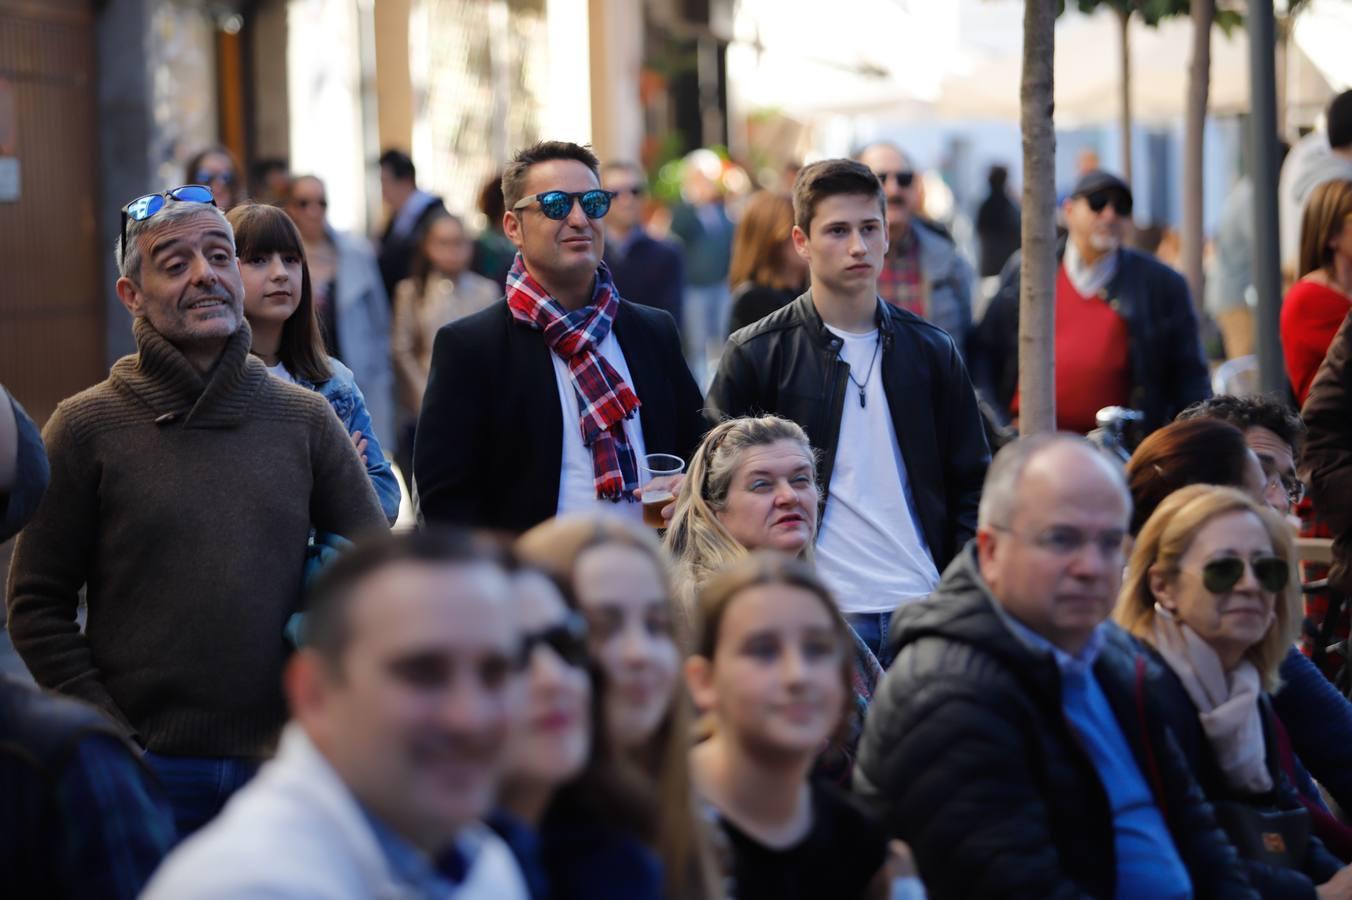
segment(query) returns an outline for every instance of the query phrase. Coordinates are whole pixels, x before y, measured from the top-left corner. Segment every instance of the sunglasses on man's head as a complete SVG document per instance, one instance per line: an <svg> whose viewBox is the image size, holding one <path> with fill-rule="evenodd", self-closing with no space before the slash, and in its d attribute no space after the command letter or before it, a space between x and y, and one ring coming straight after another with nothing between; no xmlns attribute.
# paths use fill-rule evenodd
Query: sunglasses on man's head
<svg viewBox="0 0 1352 900"><path fill-rule="evenodd" d="M182 202L201 203L215 205L214 196L210 188L200 184L193 184L178 187L162 192L147 194L133 200L121 208L121 262L125 265L126 251L126 234L128 221L143 221L152 217L161 210L169 199Z"/></svg>
<svg viewBox="0 0 1352 900"><path fill-rule="evenodd" d="M916 174L912 171L900 171L898 172L878 172L877 176L880 182L885 186L890 178L895 180L899 187L906 188L912 186Z"/></svg>
<svg viewBox="0 0 1352 900"><path fill-rule="evenodd" d="M574 668L585 668L589 661L587 642L587 627L585 619L577 613L573 612L560 621L546 628L526 634L522 637L521 652L521 660L523 667L528 665L535 649L542 646L550 648L560 660Z"/></svg>
<svg viewBox="0 0 1352 900"><path fill-rule="evenodd" d="M1259 556L1250 561L1237 557L1224 557L1211 560L1202 566L1202 583L1209 592L1219 595L1228 592L1242 579L1246 566L1251 566L1257 581L1264 591L1274 593L1284 590L1289 582L1290 569L1286 560L1275 556Z"/></svg>
<svg viewBox="0 0 1352 900"><path fill-rule="evenodd" d="M594 189L582 192L548 191L524 197L513 206L513 211L518 211L538 201L542 213L551 220L563 220L570 214L575 200L579 203L584 214L590 219L599 219L604 217L609 211L615 192L599 189Z"/></svg>
<svg viewBox="0 0 1352 900"><path fill-rule="evenodd" d="M1098 214L1111 203L1116 214L1121 217L1130 216L1132 211L1132 200L1130 196L1118 190L1108 189L1103 189L1083 195L1092 212Z"/></svg>

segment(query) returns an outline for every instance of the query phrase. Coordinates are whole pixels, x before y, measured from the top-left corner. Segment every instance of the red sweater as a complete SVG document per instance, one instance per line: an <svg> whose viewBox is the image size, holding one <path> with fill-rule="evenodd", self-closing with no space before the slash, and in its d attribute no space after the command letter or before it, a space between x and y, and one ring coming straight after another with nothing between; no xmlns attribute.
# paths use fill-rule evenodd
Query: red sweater
<svg viewBox="0 0 1352 900"><path fill-rule="evenodd" d="M1300 280L1293 285L1284 298L1280 319L1280 334L1287 375L1300 405L1304 404L1311 386L1331 342L1352 304L1347 295L1337 290L1310 280Z"/></svg>
<svg viewBox="0 0 1352 900"><path fill-rule="evenodd" d="M1103 407L1128 404L1132 386L1129 353L1129 334L1125 320L1101 297L1085 297L1076 290L1063 265L1058 267L1055 294L1056 309L1055 334L1055 400L1058 429L1085 433L1096 427L1096 412ZM1017 414L1019 407L1017 391L1012 408Z"/></svg>

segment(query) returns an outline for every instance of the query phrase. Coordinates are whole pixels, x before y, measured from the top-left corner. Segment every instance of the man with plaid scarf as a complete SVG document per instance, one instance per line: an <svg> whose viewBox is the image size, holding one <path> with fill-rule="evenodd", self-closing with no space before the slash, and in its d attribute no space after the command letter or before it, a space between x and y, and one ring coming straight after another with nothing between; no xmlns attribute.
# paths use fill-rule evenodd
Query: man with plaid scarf
<svg viewBox="0 0 1352 900"><path fill-rule="evenodd" d="M518 249L501 303L441 328L437 336L414 450L415 497L421 521L520 532L559 513L600 511L641 519L634 492L639 486L639 466L645 453L673 453L687 460L707 426L701 394L685 364L675 323L668 313L640 305L644 298L621 298L603 261L604 218L612 196L599 188L599 162L590 149L573 143L546 141L520 151L503 173L504 231Z"/></svg>

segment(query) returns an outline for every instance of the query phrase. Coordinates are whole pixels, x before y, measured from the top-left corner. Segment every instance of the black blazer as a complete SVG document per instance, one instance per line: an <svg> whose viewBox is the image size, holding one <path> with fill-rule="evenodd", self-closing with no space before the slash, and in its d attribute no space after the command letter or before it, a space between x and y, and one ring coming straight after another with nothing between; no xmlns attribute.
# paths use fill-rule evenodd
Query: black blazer
<svg viewBox="0 0 1352 900"><path fill-rule="evenodd" d="M616 259L608 243L605 261L622 298L671 313L679 328L682 322L683 299L685 287L684 264L680 248L672 244L654 239L644 232L635 238L624 257Z"/></svg>
<svg viewBox="0 0 1352 900"><path fill-rule="evenodd" d="M556 514L562 461L563 419L550 350L539 332L513 319L505 301L440 328L436 336L428 384L416 433L414 455L415 500L421 520L429 524L450 524L520 533ZM670 314L622 300L613 327L632 377L632 387L640 400L644 444L648 452L674 453L688 461L709 425L703 412L704 400L684 361L675 324Z"/></svg>

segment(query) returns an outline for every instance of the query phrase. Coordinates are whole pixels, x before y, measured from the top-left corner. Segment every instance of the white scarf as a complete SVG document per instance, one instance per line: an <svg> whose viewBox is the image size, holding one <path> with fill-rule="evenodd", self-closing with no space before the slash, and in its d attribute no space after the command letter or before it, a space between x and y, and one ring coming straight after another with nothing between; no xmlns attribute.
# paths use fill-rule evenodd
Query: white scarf
<svg viewBox="0 0 1352 900"><path fill-rule="evenodd" d="M1266 764L1266 748L1258 700L1262 690L1260 673L1252 663L1245 659L1227 676L1215 651L1189 627L1157 603L1155 607L1154 644L1181 682L1198 711L1201 724L1228 783L1234 789L1250 793L1266 793L1274 786Z"/></svg>
<svg viewBox="0 0 1352 900"><path fill-rule="evenodd" d="M1078 251L1073 240L1067 239L1062 261L1070 282L1082 297L1091 298L1096 296L1107 287L1117 273L1119 252L1114 250L1103 255L1093 264L1086 263Z"/></svg>

